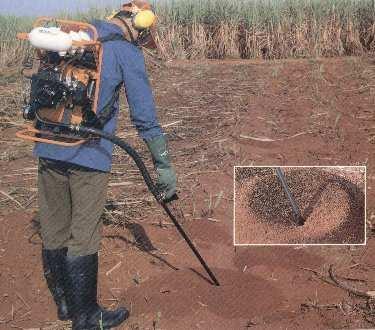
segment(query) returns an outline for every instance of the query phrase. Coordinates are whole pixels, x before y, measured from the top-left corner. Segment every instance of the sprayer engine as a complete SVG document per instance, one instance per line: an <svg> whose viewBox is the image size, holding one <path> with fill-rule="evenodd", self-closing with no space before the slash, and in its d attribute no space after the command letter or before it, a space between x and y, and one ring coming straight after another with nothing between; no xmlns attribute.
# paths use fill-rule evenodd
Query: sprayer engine
<svg viewBox="0 0 375 330"><path fill-rule="evenodd" d="M60 82L59 75L55 70L47 69L39 72L33 75L31 79L31 88L30 103L24 106L23 111L23 115L24 119L29 120L34 120L36 116L38 110L44 107L55 108L59 104L62 99L66 97L68 90L64 83Z"/></svg>
<svg viewBox="0 0 375 330"><path fill-rule="evenodd" d="M92 115L92 106L94 98L95 88L95 81L90 70L83 68L78 68L72 65L63 65L63 67L59 66L42 68L36 73L32 75L31 82L30 102L23 109L23 117L27 120L37 120L41 121L55 118L57 114L55 112L61 112L63 123L77 123L80 117L82 122L86 122ZM42 108L48 108L50 112L49 116Z"/></svg>

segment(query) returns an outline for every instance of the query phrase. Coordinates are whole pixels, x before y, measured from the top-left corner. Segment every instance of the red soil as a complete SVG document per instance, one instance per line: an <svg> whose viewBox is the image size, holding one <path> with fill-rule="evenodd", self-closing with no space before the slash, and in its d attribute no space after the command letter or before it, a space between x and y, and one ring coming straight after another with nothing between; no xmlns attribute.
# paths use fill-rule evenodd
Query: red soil
<svg viewBox="0 0 375 330"><path fill-rule="evenodd" d="M184 212L183 224L223 286L215 288L206 281L207 276L172 225L161 228L157 223L167 220L156 204L152 202L136 170L120 151L115 153L112 182L131 182L131 185L114 186L109 190L108 200L123 203L113 208L105 217L110 224L106 228L100 255L100 299L105 306L127 305L131 310L131 317L120 329L259 329L304 329L371 328L375 318L367 312L365 301L349 295L346 291L319 280L309 269L325 272L331 263L341 277L350 278L350 284L364 290L372 290L375 284L374 242L371 223L375 217L374 201L373 94L368 86L374 85L375 65L368 59L347 58L319 60L266 62L228 62L170 63L167 68L150 73L162 124L174 124L166 128L179 179L180 201L176 203ZM367 164L369 238L367 246L353 248L343 247L233 247L233 165L342 165ZM41 273L40 241L36 235L29 241L32 230L30 225L38 206L34 198L36 185L35 161L31 157L31 146L15 139L12 124L3 124L0 167L1 175L0 190L11 194L26 210L2 195L0 201L0 329L27 328L68 329L66 324L56 323L55 309ZM148 158L146 147L136 138L125 114L119 133L128 134L127 139ZM249 136L284 138L301 132L308 132L295 138L272 142L261 142L245 138ZM1 82L7 89L13 85Z"/></svg>

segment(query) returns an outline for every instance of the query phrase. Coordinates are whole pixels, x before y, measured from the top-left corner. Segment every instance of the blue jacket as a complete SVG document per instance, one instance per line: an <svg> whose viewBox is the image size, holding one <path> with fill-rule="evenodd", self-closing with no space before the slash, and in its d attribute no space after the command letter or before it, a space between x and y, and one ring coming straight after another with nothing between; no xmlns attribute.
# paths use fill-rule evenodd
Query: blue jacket
<svg viewBox="0 0 375 330"><path fill-rule="evenodd" d="M143 54L139 48L128 42L120 40L116 40L103 43L103 56L100 87L98 105L98 114L113 96L116 86L123 81L125 88L130 111L130 117L138 132L143 139L148 140L163 134L157 119L154 101L145 66ZM112 158L113 144L106 140L102 139L98 142L88 142L76 147L64 147L51 144L41 143L36 143L34 150L34 156L63 161L106 172L111 170ZM95 21L92 23L96 28L100 38L112 33L122 33L121 29L117 26L108 22L102 21ZM117 125L119 102L117 99L114 105L115 109L113 118L105 125L104 130L107 132L115 133Z"/></svg>

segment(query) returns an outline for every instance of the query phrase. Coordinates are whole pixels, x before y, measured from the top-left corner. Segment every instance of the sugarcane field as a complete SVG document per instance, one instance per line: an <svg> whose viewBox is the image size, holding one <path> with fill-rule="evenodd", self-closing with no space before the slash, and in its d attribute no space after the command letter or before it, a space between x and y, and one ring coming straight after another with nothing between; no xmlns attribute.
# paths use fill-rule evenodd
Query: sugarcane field
<svg viewBox="0 0 375 330"><path fill-rule="evenodd" d="M49 330L176 330L375 329L375 109L375 0L163 0L101 0L19 1L1 0L0 13L0 329Z"/></svg>

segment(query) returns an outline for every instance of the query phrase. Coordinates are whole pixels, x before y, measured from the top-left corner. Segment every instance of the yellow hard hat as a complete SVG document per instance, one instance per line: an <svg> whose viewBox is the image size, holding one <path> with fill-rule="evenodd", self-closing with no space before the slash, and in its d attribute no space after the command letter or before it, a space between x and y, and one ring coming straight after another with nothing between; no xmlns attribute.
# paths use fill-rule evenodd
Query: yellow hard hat
<svg viewBox="0 0 375 330"><path fill-rule="evenodd" d="M151 27L154 23L156 19L156 15L150 10L140 10L135 16L133 20L133 24L136 29L146 29Z"/></svg>

